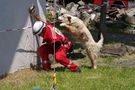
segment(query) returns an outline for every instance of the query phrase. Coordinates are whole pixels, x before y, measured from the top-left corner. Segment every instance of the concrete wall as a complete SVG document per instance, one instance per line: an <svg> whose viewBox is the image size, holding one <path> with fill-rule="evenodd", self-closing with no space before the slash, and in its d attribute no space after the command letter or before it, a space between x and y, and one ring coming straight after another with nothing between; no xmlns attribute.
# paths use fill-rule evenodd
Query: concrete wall
<svg viewBox="0 0 135 90"><path fill-rule="evenodd" d="M32 33L32 28L27 28L30 27L31 27L31 23L28 11L28 9L32 4L36 5L37 9L37 13L38 13L43 17L44 17L45 11L46 0L1 0L0 3L0 75L2 75L8 73L12 73L19 70L30 67L30 63L36 63L36 47L37 49L35 37ZM25 30L21 29L24 28L24 27L26 28ZM15 29L20 29L20 30L15 31L17 30ZM13 31L8 31L10 30L15 30Z"/></svg>

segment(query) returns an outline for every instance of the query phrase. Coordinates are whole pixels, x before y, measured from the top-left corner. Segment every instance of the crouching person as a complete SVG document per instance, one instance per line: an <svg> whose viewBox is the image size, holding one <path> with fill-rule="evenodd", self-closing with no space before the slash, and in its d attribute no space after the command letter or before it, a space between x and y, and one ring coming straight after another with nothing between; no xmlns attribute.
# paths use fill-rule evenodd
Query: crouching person
<svg viewBox="0 0 135 90"><path fill-rule="evenodd" d="M42 60L42 66L44 70L50 70L51 68L51 61L49 59L49 54L54 54L55 56L55 60L59 63L63 65L68 68L72 72L80 72L80 70L78 66L73 62L69 61L71 60L67 58L67 53L72 50L71 49L73 45L73 43L69 41L69 39L62 34L59 30L55 28L55 26L48 22L46 22L42 21L40 17L35 15L34 13L29 13L37 20L39 20L35 22L33 26L33 31L34 35L38 35L42 37L43 39L43 44L38 48L38 52Z"/></svg>

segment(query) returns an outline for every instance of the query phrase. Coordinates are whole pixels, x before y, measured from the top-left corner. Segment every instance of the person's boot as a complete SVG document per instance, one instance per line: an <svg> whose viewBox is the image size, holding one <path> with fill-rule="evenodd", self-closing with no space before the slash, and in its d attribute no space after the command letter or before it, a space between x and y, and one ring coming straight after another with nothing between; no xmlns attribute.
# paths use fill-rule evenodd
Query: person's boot
<svg viewBox="0 0 135 90"><path fill-rule="evenodd" d="M81 69L79 68L75 71L73 71L77 73L81 73Z"/></svg>
<svg viewBox="0 0 135 90"><path fill-rule="evenodd" d="M51 70L51 63L47 63L42 65L43 69L47 71Z"/></svg>

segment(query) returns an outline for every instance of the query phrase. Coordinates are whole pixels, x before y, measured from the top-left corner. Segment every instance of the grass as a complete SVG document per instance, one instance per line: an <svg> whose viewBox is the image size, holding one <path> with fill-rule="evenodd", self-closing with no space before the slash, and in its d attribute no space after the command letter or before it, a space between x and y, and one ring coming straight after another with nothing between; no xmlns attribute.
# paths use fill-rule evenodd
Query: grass
<svg viewBox="0 0 135 90"><path fill-rule="evenodd" d="M82 73L77 73L69 72L67 69L63 70L56 69L57 71L57 90L135 90L135 69L126 67L127 68L117 67L108 67L114 62L118 62L123 60L121 59L118 60L118 59L114 57L112 57L106 56L108 57L103 57L98 59L98 63L104 64L108 64L106 65L99 65L98 69L94 70L89 68L90 62L87 57L77 60L74 61L80 65L81 62L81 67ZM0 90L32 90L32 89L37 87L42 89L43 90L50 90L52 85L53 80L52 79L53 71L49 72L43 71L44 70L38 71L29 69L25 69L25 70L20 71L13 74L10 74L6 77L0 80ZM129 56L122 57L126 59L127 58L133 60L135 56L134 54L131 59L130 56Z"/></svg>
<svg viewBox="0 0 135 90"><path fill-rule="evenodd" d="M135 72L134 68L115 68L105 67L101 67L95 70L85 67L81 67L82 73L74 73L66 71L61 71L57 72L57 90L135 90L135 80L134 82L135 76ZM43 90L50 90L52 83L52 78L53 72L49 72L41 71L39 72L27 69L20 72L18 72L12 75L10 75L0 81L0 90L31 90L35 87L38 87L42 89Z"/></svg>

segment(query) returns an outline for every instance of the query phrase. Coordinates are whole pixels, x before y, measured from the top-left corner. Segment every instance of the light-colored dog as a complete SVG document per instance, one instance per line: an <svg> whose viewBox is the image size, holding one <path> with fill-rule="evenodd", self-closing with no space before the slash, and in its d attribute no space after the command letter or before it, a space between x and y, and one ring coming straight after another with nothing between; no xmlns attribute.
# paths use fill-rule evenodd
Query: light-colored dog
<svg viewBox="0 0 135 90"><path fill-rule="evenodd" d="M103 36L101 33L101 39L97 42L95 42L90 32L87 28L85 24L84 24L82 20L81 20L77 17L67 14L62 14L64 15L59 16L59 20L60 20L63 22L59 25L65 27L66 27L68 31L69 32L74 35L75 38L81 42L85 49L89 58L90 58L92 64L92 68L96 69L97 67L96 58L97 60L98 54L103 45Z"/></svg>

